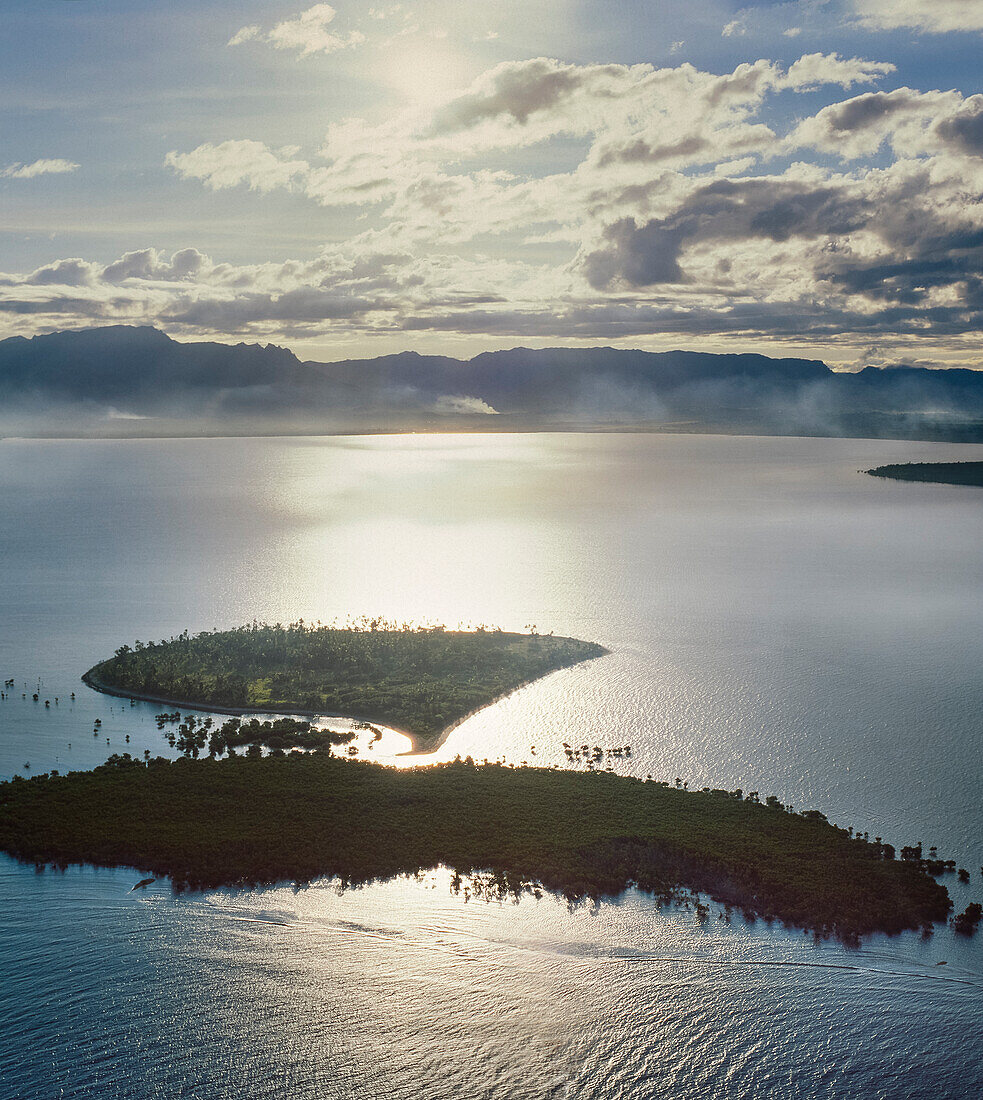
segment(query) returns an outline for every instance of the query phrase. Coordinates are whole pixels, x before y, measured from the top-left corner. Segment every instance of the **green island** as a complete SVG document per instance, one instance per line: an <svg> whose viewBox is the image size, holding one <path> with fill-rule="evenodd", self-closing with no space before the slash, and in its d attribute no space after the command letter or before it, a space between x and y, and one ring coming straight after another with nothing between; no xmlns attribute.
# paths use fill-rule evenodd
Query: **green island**
<svg viewBox="0 0 983 1100"><path fill-rule="evenodd" d="M91 668L82 679L96 690L181 707L230 713L283 712L295 715L339 715L387 726L409 736L416 752L434 752L455 726L476 710L553 671L607 654L607 650L595 643L549 635L509 633L500 630L450 631L441 626L418 627L370 619L348 627L313 625L300 621L285 626L255 622L232 630L180 635L169 640L120 647L113 657Z"/></svg>
<svg viewBox="0 0 983 1100"><path fill-rule="evenodd" d="M953 485L983 487L983 461L964 461L958 462L906 463L884 465L865 471L868 475L905 481L937 483Z"/></svg>
<svg viewBox="0 0 983 1100"><path fill-rule="evenodd" d="M406 770L341 757L322 751L236 755L223 759L136 760L119 755L92 771L14 779L0 785L0 849L26 862L61 867L77 863L132 867L144 874L169 877L177 890L311 881L329 875L350 886L444 866L492 885L499 896L543 889L574 899L615 896L633 884L665 900L687 890L703 892L726 908L850 941L876 931L893 933L946 921L951 905L946 887L935 881L919 849L905 849L897 860L892 847L830 824L817 810L796 814L773 798L760 802L755 792L677 789L665 783L610 774L460 761Z"/></svg>
<svg viewBox="0 0 983 1100"><path fill-rule="evenodd" d="M98 690L192 708L237 713L223 722L170 709L157 714L158 726L182 759L114 757L94 771L19 777L0 785L0 850L40 866L129 866L153 877L168 877L177 890L308 882L328 877L350 886L446 866L470 881L469 889L495 896L547 890L573 899L612 897L635 885L662 900L688 899L703 920L709 909L694 894L707 894L725 909L850 941L872 932L927 928L948 918L952 902L937 876L954 869L950 861L923 858L920 846L901 849L832 824L817 810L795 813L773 796L761 801L757 792L686 789L686 785L620 776L596 767L600 746L587 759L587 772L462 761L402 770L334 754L356 735L315 729L304 715L342 712L379 736L371 721L410 733L416 748L434 748L465 715L538 676L608 652L596 644L548 635L418 628L374 620L349 628L255 623L235 629L124 647L85 675ZM271 720L241 717L250 710L289 712Z"/></svg>

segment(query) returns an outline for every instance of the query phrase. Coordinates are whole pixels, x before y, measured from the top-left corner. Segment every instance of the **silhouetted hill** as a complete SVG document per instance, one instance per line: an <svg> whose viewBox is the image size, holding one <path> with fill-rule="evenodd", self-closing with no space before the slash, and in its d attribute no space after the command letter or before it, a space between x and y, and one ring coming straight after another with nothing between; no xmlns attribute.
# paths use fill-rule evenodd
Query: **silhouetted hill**
<svg viewBox="0 0 983 1100"><path fill-rule="evenodd" d="M0 342L0 380L6 389L26 388L53 395L66 395L80 400L117 401L136 395L153 400L177 389L266 386L287 380L299 364L292 352L272 345L227 345L216 343L177 343L155 328L115 326L38 336L31 339L16 337Z"/></svg>
<svg viewBox="0 0 983 1100"><path fill-rule="evenodd" d="M469 361L412 352L332 363L300 362L291 351L272 345L176 342L157 329L118 326L0 341L0 432L39 435L142 435L354 432L477 427L487 430L634 428L939 439L983 442L983 372L913 368L866 369L856 374L837 374L818 360L678 351L657 353L609 348L514 349L480 354Z"/></svg>

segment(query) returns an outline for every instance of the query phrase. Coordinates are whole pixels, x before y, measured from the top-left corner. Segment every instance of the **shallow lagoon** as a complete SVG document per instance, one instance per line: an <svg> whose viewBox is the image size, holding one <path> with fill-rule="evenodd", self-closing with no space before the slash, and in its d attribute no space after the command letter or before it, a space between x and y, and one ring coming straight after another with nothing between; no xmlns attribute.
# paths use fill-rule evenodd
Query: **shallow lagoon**
<svg viewBox="0 0 983 1100"><path fill-rule="evenodd" d="M436 755L565 763L561 742L633 746L617 770L771 793L897 843L934 843L974 871L970 890L949 886L960 908L982 894L981 728L983 494L973 489L885 482L856 472L884 462L975 459L981 448L903 442L647 435L487 435L328 439L111 442L0 441L1 676L17 678L13 697L0 704L0 774L93 766L112 751L167 752L150 706L98 696L76 678L123 642L245 622L372 615L544 629L603 642L612 656L555 674L468 720ZM554 899L493 906L452 895L446 875L338 896L332 887L173 899L161 884L130 895L137 874L80 869L42 877L5 859L0 864L0 912L10 933L0 948L0 1096L263 1096L417 1096L422 1085L437 1096L692 1096L729 1095L806 1097L968 1095L983 1089L975 1052L983 1011L982 948L940 930L931 941L877 938L857 951L715 918L702 929L691 912L659 913L640 896L572 913ZM47 709L30 698L40 676Z"/></svg>

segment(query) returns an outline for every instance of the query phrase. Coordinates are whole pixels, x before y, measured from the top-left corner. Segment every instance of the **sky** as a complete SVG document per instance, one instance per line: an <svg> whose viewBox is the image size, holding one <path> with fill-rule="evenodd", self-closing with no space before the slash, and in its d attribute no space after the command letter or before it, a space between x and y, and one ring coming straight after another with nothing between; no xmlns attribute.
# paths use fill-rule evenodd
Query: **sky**
<svg viewBox="0 0 983 1100"><path fill-rule="evenodd" d="M844 369L897 364L983 366L979 344L983 298L983 0L805 0L744 4L723 0L408 0L404 3L280 0L2 0L0 45L0 337L113 324L152 324L178 339L281 344L310 359L333 360L411 350L463 357L508 346L606 346L804 355Z"/></svg>

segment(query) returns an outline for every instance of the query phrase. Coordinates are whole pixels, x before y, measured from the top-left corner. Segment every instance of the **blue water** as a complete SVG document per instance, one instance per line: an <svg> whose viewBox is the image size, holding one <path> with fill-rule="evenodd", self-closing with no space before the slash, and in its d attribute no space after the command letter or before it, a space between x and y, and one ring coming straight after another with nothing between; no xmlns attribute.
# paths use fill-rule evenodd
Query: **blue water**
<svg viewBox="0 0 983 1100"><path fill-rule="evenodd" d="M440 754L564 762L561 741L633 744L618 770L768 792L894 842L932 842L974 872L970 888L947 882L959 908L983 894L980 802L983 491L867 479L856 471L888 460L977 458L979 448L893 442L680 436L524 436L114 442L0 441L0 677L17 683L0 708L0 775L93 766L113 751L167 752L148 707L95 695L77 677L121 643L252 620L330 619L363 614L553 630L604 642L612 656L547 678L464 723ZM982 1095L983 944L940 928L931 939L875 937L856 950L767 927L656 909L643 895L572 911L554 898L493 905L453 895L446 872L340 894L329 882L308 889L173 897L162 882L132 893L139 873L82 868L43 874L0 858L0 1098L233 1097L957 1097Z"/></svg>

